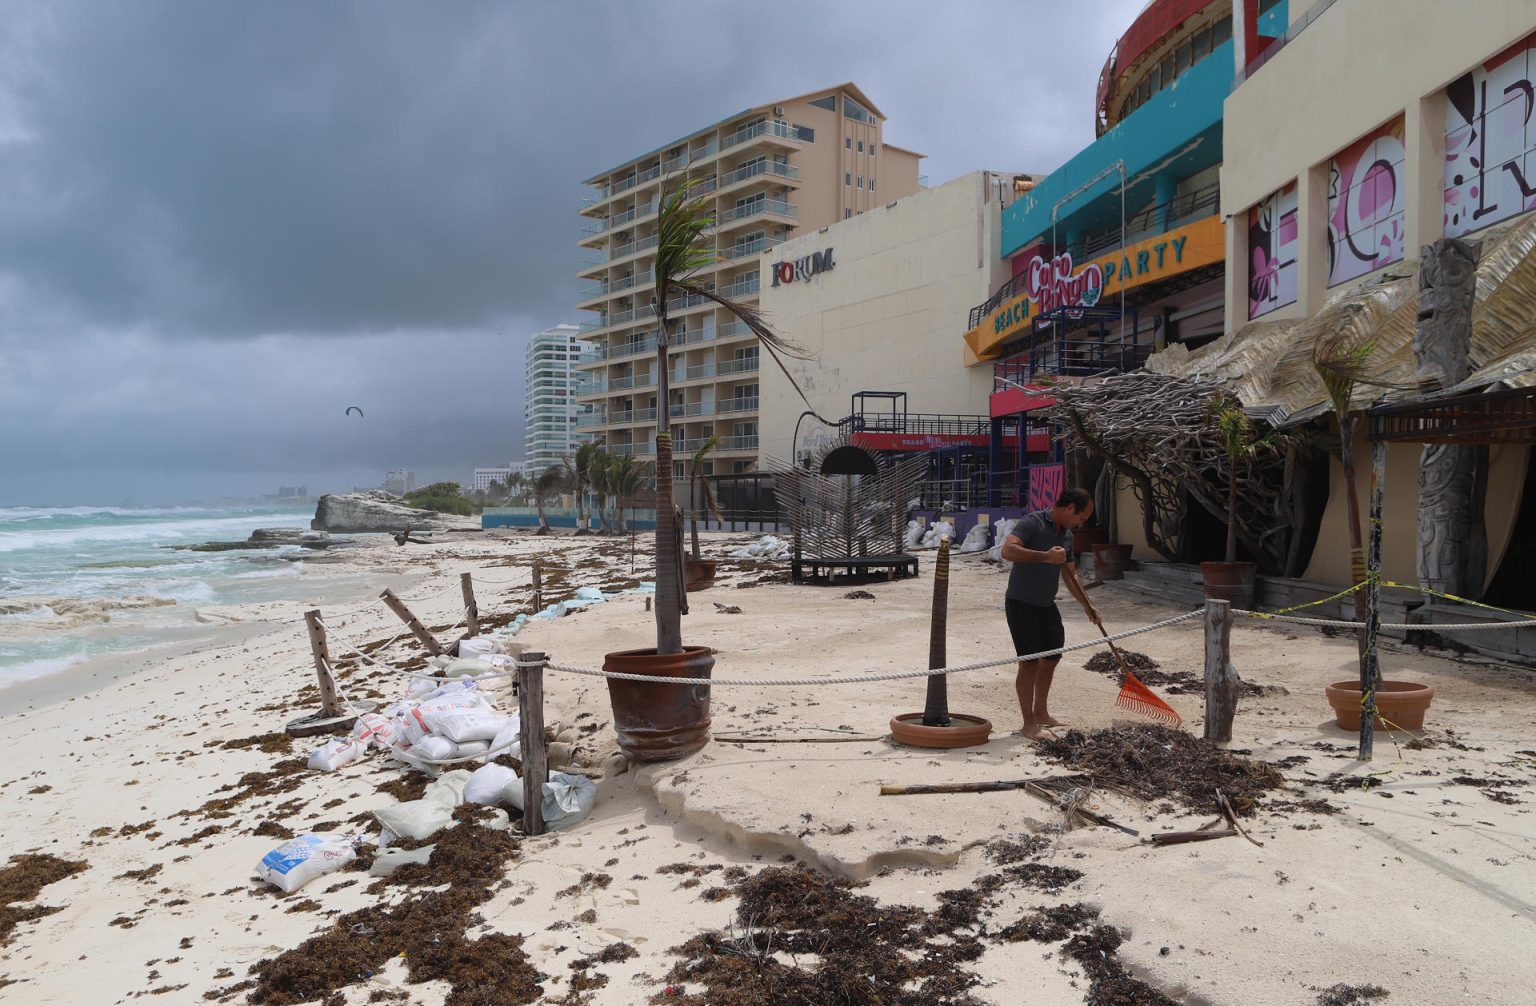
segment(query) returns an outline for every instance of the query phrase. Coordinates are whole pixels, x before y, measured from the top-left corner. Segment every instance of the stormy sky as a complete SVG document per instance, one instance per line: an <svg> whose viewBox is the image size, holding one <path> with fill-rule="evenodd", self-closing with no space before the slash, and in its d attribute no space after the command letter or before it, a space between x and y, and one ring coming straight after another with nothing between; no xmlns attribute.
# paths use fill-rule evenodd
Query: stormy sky
<svg viewBox="0 0 1536 1006"><path fill-rule="evenodd" d="M467 479L471 468L521 458L523 349L529 333L583 317L575 308L581 179L752 105L853 79L888 115L887 140L928 154L923 170L935 184L975 169L1049 171L1092 139L1093 90L1104 58L1141 0L972 2L782 0L769 4L712 0L621 2L314 0L139 0L121 3L9 0L0 5L0 505L179 501L268 492L296 482L318 492L379 484L386 468L413 467L425 478Z"/></svg>

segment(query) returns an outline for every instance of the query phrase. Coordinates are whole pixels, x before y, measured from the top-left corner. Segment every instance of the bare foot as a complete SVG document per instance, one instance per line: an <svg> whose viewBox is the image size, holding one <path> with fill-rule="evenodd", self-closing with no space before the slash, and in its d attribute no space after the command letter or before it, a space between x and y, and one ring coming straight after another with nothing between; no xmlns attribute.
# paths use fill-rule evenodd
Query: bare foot
<svg viewBox="0 0 1536 1006"><path fill-rule="evenodd" d="M1043 739L1045 735L1039 725L1035 724L1027 724L1022 728L1013 732L1015 736L1022 736L1030 740L1038 740Z"/></svg>
<svg viewBox="0 0 1536 1006"><path fill-rule="evenodd" d="M1061 721L1047 714L1037 716L1037 721L1040 726L1049 728L1054 727L1062 727L1070 725L1065 721Z"/></svg>

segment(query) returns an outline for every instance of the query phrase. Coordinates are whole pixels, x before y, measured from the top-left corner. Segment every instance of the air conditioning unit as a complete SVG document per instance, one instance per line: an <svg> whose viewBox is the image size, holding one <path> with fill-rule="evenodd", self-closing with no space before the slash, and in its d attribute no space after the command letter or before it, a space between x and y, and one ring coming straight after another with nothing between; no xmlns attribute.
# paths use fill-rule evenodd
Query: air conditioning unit
<svg viewBox="0 0 1536 1006"><path fill-rule="evenodd" d="M784 115L784 110L783 106L775 106L773 110L775 115Z"/></svg>

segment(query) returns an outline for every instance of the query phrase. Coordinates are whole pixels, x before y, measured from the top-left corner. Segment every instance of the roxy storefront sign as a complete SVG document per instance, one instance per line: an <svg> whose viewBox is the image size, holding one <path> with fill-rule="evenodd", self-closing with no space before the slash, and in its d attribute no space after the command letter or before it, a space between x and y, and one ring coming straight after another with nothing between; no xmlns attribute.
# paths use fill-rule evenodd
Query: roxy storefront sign
<svg viewBox="0 0 1536 1006"><path fill-rule="evenodd" d="M771 266L772 276L772 286L776 287L794 282L802 282L822 273L831 271L835 265L832 247L822 252L818 252L793 260L775 263Z"/></svg>

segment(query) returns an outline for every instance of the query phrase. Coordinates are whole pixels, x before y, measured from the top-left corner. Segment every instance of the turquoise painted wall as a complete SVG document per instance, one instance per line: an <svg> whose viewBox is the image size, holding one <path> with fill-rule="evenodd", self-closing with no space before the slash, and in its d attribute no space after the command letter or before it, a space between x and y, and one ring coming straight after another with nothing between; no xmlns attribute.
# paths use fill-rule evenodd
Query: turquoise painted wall
<svg viewBox="0 0 1536 1006"><path fill-rule="evenodd" d="M1128 176L1127 207L1133 209L1153 199L1155 175L1173 169L1182 177L1222 161L1221 122L1224 102L1230 91L1234 66L1233 43L1229 40L1178 78L1173 86L1159 93L1003 211L1000 254L1006 258L1051 229L1052 205L1119 158L1125 161ZM1069 226L1074 232L1104 227L1109 216L1107 196L1113 201L1113 219L1119 219L1118 177L1115 173L1059 209L1057 220L1058 239L1063 238Z"/></svg>

